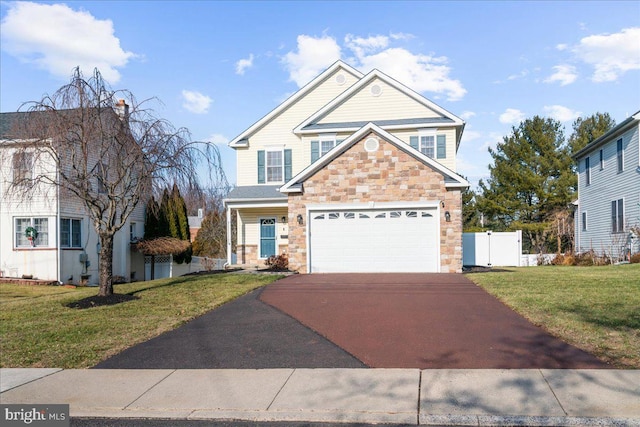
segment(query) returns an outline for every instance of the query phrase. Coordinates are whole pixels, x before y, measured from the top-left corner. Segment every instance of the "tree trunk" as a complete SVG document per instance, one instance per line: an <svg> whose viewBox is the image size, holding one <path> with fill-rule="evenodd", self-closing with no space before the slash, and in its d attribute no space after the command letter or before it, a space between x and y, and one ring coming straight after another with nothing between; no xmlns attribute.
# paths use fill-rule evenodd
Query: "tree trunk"
<svg viewBox="0 0 640 427"><path fill-rule="evenodd" d="M111 234L102 234L100 237L100 241L101 247L99 255L99 280L100 286L98 296L109 296L113 294L113 254L114 236Z"/></svg>

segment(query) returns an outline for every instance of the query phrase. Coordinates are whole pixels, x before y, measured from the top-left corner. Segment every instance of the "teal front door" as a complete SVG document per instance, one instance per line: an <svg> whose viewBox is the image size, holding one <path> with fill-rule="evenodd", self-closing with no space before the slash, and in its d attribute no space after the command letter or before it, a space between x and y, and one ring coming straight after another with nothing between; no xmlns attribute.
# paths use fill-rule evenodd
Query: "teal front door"
<svg viewBox="0 0 640 427"><path fill-rule="evenodd" d="M276 222L275 218L268 218L264 219L260 219L260 258L267 258L271 256L276 255Z"/></svg>

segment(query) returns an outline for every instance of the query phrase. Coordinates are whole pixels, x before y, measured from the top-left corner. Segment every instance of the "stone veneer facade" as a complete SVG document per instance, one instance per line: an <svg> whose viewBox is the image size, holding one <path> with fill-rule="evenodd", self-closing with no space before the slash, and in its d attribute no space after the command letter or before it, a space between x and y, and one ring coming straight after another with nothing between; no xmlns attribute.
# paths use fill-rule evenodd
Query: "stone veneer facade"
<svg viewBox="0 0 640 427"><path fill-rule="evenodd" d="M387 202L432 202L437 201L445 205L440 210L440 272L462 272L462 201L460 189L445 189L444 175L372 132L356 143L326 166L304 181L303 186L303 193L290 193L288 199L289 251L289 269L303 273L307 273L306 222L299 226L296 219L299 213L306 219L306 204L313 204ZM380 141L378 150L368 153L364 148L364 141L371 136ZM445 211L450 211L451 222L445 222Z"/></svg>

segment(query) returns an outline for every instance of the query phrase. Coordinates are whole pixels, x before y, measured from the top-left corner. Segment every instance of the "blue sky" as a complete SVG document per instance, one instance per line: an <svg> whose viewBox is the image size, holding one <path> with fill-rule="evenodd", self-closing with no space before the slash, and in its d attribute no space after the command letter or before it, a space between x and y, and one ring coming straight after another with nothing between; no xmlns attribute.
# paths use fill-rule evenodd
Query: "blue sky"
<svg viewBox="0 0 640 427"><path fill-rule="evenodd" d="M16 111L23 102L37 100L68 82L73 68L79 65L87 77L96 66L114 89L129 89L139 100L156 97L162 101L156 112L178 127L188 127L194 140L208 140L219 145L230 182L235 182L235 153L225 143L243 131L339 58L365 73L376 67L468 122L458 155L458 171L474 183L488 176L489 147L493 147L523 119L539 115L560 119L568 137L574 118L607 111L618 123L640 109L640 1L509 2L505 1L413 2L313 2L113 1L17 2L0 1L1 26L0 87L0 111Z"/></svg>

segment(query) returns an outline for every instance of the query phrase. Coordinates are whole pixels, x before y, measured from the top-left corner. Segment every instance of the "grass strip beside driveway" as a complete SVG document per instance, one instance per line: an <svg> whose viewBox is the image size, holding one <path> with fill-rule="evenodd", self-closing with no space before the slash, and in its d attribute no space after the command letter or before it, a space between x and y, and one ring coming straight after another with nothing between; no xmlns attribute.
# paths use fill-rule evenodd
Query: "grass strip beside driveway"
<svg viewBox="0 0 640 427"><path fill-rule="evenodd" d="M171 330L200 315L226 302L278 279L283 276L267 274L224 274L189 276L128 284L116 285L114 291L119 294L127 294L140 298L118 304L84 309L68 308L68 304L97 294L98 288L70 288L47 286L23 286L0 283L0 367L38 367L87 368L129 347Z"/></svg>
<svg viewBox="0 0 640 427"><path fill-rule="evenodd" d="M593 354L616 368L640 368L640 264L628 264L597 267L572 267L552 266L499 269L484 273L470 273L466 276L532 322L567 342Z"/></svg>

